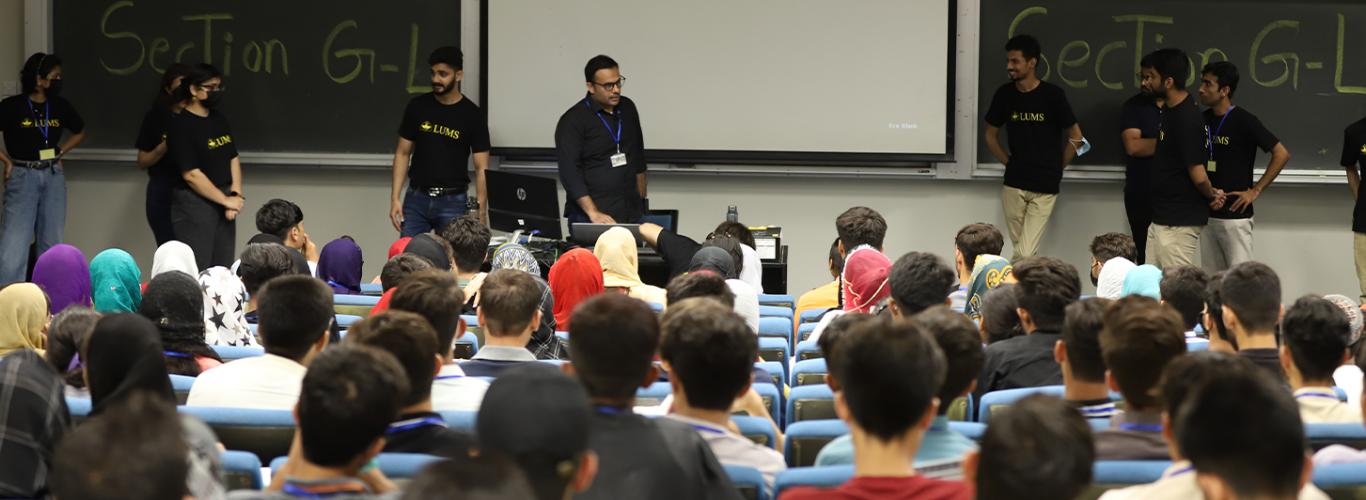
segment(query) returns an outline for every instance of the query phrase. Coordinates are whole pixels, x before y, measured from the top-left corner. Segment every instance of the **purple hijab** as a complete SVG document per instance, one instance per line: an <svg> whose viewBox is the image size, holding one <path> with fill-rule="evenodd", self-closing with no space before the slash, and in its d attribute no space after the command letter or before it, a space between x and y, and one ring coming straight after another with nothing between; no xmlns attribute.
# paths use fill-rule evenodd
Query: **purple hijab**
<svg viewBox="0 0 1366 500"><path fill-rule="evenodd" d="M327 243L321 251L317 267L317 277L330 285L336 294L359 294L363 260L361 248L349 237L344 236Z"/></svg>
<svg viewBox="0 0 1366 500"><path fill-rule="evenodd" d="M58 244L42 254L37 260L33 272L32 282L40 286L50 298L50 313L55 315L71 305L88 307L92 306L92 290L90 270L87 260L79 249L67 244Z"/></svg>

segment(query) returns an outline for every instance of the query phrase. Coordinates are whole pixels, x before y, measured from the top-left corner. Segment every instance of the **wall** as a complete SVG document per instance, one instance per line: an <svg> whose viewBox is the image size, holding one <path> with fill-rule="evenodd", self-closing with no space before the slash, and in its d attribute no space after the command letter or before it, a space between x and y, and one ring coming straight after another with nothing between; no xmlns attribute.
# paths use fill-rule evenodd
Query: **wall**
<svg viewBox="0 0 1366 500"><path fill-rule="evenodd" d="M23 52L24 22L23 0L0 0L0 97L7 96L18 92L18 73L27 57Z"/></svg>

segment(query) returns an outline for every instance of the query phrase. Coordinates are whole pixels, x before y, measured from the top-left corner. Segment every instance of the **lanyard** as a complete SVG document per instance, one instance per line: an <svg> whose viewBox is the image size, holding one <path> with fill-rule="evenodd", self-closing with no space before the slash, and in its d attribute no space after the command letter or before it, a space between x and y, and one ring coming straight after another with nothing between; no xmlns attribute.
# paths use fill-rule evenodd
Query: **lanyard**
<svg viewBox="0 0 1366 500"><path fill-rule="evenodd" d="M1147 424L1123 423L1118 427L1122 430L1128 431L1151 432L1158 432L1162 431L1162 426L1158 424Z"/></svg>
<svg viewBox="0 0 1366 500"><path fill-rule="evenodd" d="M1227 119L1237 107L1232 105L1227 112L1221 118L1217 128L1215 129L1210 137L1209 148L1209 159L1214 160L1214 145Z"/></svg>
<svg viewBox="0 0 1366 500"><path fill-rule="evenodd" d="M699 431L716 434L720 434L722 435L727 434L725 430L709 426L696 424L690 424L693 428Z"/></svg>
<svg viewBox="0 0 1366 500"><path fill-rule="evenodd" d="M355 482L351 482L336 484L328 484L316 486L305 486L289 482L286 482L283 487L283 491L291 496L311 498L323 498L352 493L365 493L368 491L364 485Z"/></svg>
<svg viewBox="0 0 1366 500"><path fill-rule="evenodd" d="M1193 470L1193 466L1187 466L1177 469L1173 471L1169 474L1164 477L1166 478L1170 478L1179 476L1190 472Z"/></svg>
<svg viewBox="0 0 1366 500"><path fill-rule="evenodd" d="M38 121L36 106L30 98L28 100L30 113L35 121L35 125L42 124L36 127L43 138L45 146L49 144L50 110L50 100L44 102L44 112L42 121Z"/></svg>
<svg viewBox="0 0 1366 500"><path fill-rule="evenodd" d="M1304 393L1304 394L1295 395L1295 399L1310 398L1323 398L1327 399L1340 400L1335 394L1313 393Z"/></svg>
<svg viewBox="0 0 1366 500"><path fill-rule="evenodd" d="M602 113L594 113L611 135L619 153L620 153L620 143L622 130L625 126L618 117L618 126L614 132L612 128L601 114ZM591 107L587 98L584 101L585 106L591 110Z"/></svg>
<svg viewBox="0 0 1366 500"><path fill-rule="evenodd" d="M186 353L171 351L162 351L165 356L176 358L186 358L184 359L192 358L192 355Z"/></svg>
<svg viewBox="0 0 1366 500"><path fill-rule="evenodd" d="M437 377L433 380L447 380L463 378L463 375L442 375Z"/></svg>
<svg viewBox="0 0 1366 500"><path fill-rule="evenodd" d="M595 411L600 414L607 415L613 415L613 416L622 414L624 410L620 408L612 406L604 405L595 405Z"/></svg>
<svg viewBox="0 0 1366 500"><path fill-rule="evenodd" d="M387 436L425 427L435 427L446 428L448 427L444 420L438 417L425 417L417 419L412 419L391 424L385 432Z"/></svg>

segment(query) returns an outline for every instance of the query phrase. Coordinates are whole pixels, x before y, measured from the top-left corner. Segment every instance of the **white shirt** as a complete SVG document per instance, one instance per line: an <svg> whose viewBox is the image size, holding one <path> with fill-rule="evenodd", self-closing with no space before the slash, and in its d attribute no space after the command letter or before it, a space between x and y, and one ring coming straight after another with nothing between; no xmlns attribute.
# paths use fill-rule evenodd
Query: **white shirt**
<svg viewBox="0 0 1366 500"><path fill-rule="evenodd" d="M1189 461L1177 461L1164 471L1160 479L1153 483L1110 490L1104 493L1099 499L1103 500L1152 499L1198 499L1204 496L1196 481L1196 475ZM1312 484L1306 484L1300 491L1298 496L1299 500L1328 500L1328 496Z"/></svg>
<svg viewBox="0 0 1366 500"><path fill-rule="evenodd" d="M197 377L186 402L187 406L198 406L282 410L293 410L297 402L306 368L297 362L281 356L268 353L261 356L248 357L232 361L202 373Z"/></svg>
<svg viewBox="0 0 1366 500"><path fill-rule="evenodd" d="M730 279L725 281L735 296L734 311L743 318L754 333L758 332L761 314L758 293L752 286L744 281L736 279Z"/></svg>
<svg viewBox="0 0 1366 500"><path fill-rule="evenodd" d="M675 414L671 414L666 417L689 425L696 429L701 437L707 442L718 461L725 465L741 466L755 468L762 474L767 485L771 489L777 474L786 469L785 456L771 448L758 444L748 438L713 423Z"/></svg>
<svg viewBox="0 0 1366 500"><path fill-rule="evenodd" d="M1348 404L1354 407L1360 407L1361 400L1361 396L1363 389L1363 374L1361 370L1353 364L1344 364L1336 369L1333 375L1334 381L1336 386L1344 390L1348 398Z"/></svg>
<svg viewBox="0 0 1366 500"><path fill-rule="evenodd" d="M467 377L457 364L445 364L442 368L432 386L432 405L434 411L477 411L489 384L482 380Z"/></svg>
<svg viewBox="0 0 1366 500"><path fill-rule="evenodd" d="M1360 408L1351 406L1339 400L1335 392L1331 388L1317 387L1307 387L1294 391L1294 396L1300 411L1302 421L1307 424L1324 423L1362 423L1362 417Z"/></svg>

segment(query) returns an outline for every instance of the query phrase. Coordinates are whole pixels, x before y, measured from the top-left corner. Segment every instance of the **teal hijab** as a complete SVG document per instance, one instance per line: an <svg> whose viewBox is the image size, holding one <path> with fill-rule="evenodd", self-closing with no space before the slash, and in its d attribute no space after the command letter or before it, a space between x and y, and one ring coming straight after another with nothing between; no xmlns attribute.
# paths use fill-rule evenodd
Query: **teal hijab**
<svg viewBox="0 0 1366 500"><path fill-rule="evenodd" d="M1133 268L1125 277L1121 296L1138 295L1146 296L1154 299L1161 300L1160 283L1163 276L1162 270L1155 266L1148 264Z"/></svg>
<svg viewBox="0 0 1366 500"><path fill-rule="evenodd" d="M142 301L140 278L141 272L132 256L122 249L111 248L99 253L90 263L90 271L92 283L92 293L95 311L103 313L137 313Z"/></svg>

